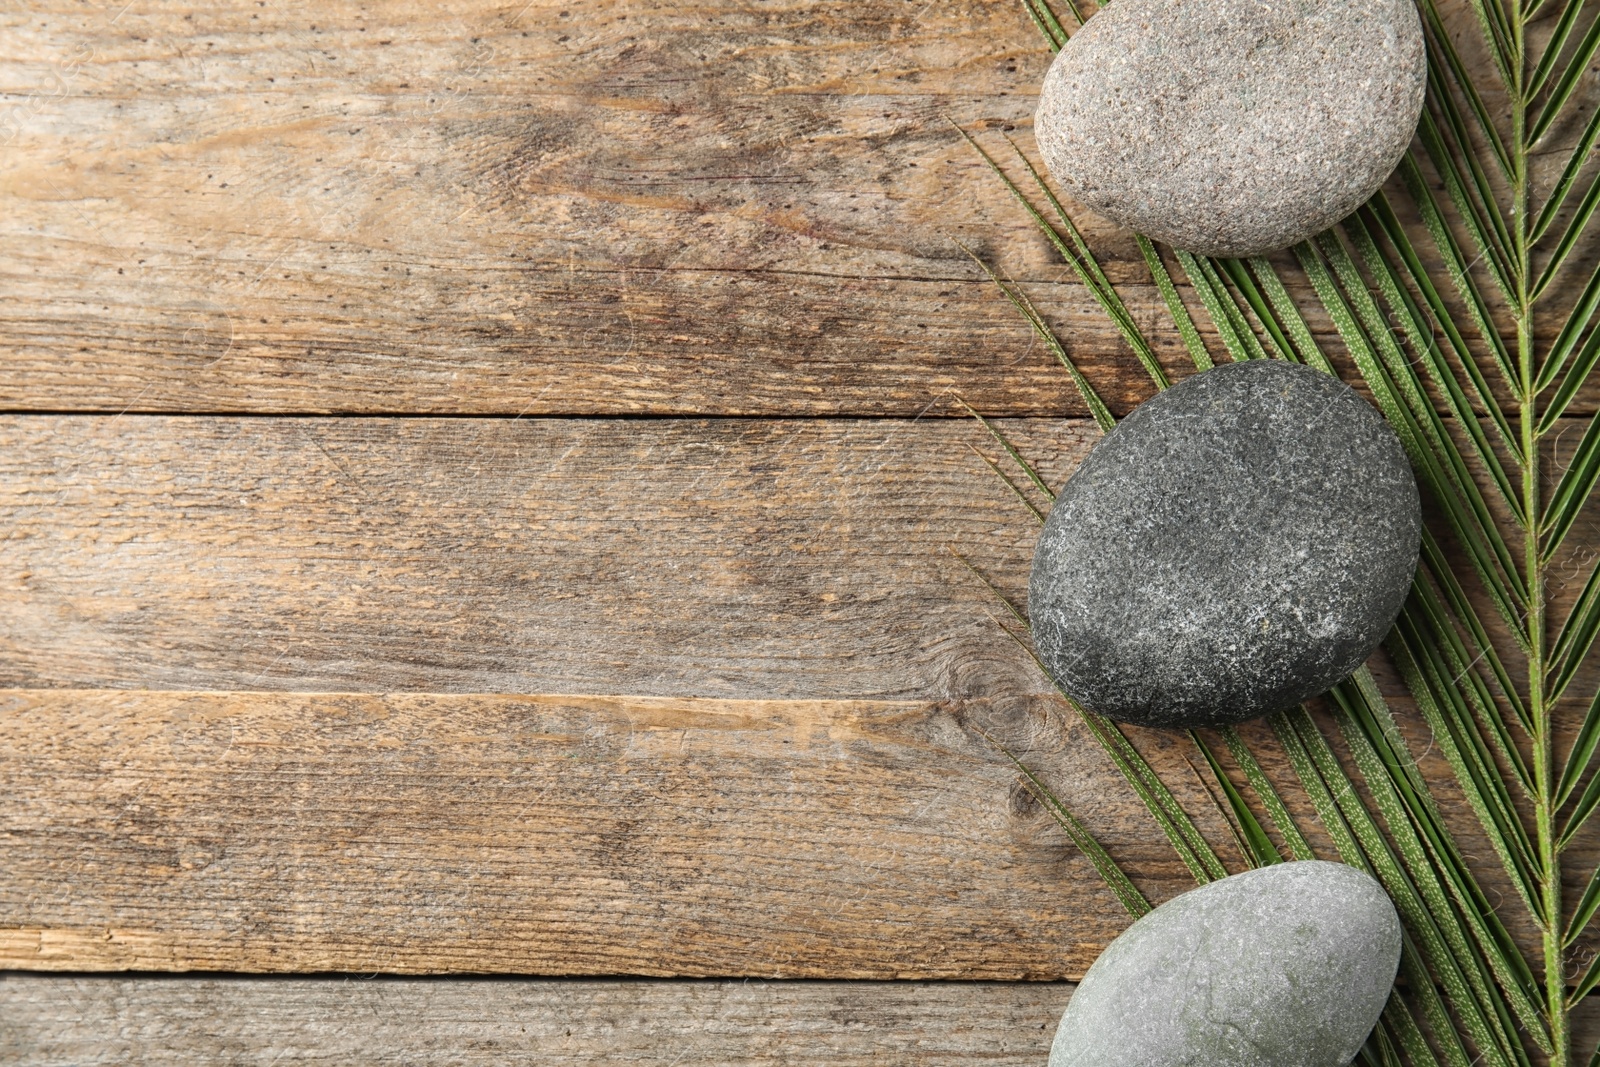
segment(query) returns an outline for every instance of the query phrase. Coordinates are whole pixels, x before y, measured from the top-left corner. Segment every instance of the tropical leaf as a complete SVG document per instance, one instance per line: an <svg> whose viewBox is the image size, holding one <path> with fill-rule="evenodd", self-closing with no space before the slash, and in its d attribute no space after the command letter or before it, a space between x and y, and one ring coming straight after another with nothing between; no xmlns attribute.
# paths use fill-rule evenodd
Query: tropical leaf
<svg viewBox="0 0 1600 1067"><path fill-rule="evenodd" d="M1192 734L1192 768L1247 865L1312 858L1314 837L1329 841L1337 858L1373 873L1389 891L1407 927L1400 982L1360 1059L1377 1067L1571 1065L1600 1059L1572 1047L1571 1008L1600 983L1600 964L1577 957L1600 909L1600 871L1582 871L1578 899L1563 899L1563 861L1600 806L1600 692L1574 693L1600 637L1600 568L1591 560L1565 618L1551 614L1554 561L1564 558L1600 477L1600 423L1591 412L1600 346L1600 267L1575 286L1563 274L1595 256L1600 170L1589 159L1600 140L1600 116L1584 79L1600 51L1600 17L1586 0L1557 0L1536 34L1529 26L1549 0L1465 0L1482 49L1455 36L1435 0L1418 0L1430 58L1427 100L1415 143L1392 184L1342 224L1293 249L1293 270L1266 259L1209 259L1135 240L1187 359L1202 371L1219 359L1288 358L1346 378L1366 392L1402 440L1426 497L1429 520L1414 589L1384 647L1416 717L1398 717L1365 667L1318 702L1271 718L1276 765L1291 768L1293 781L1275 783L1238 730ZM961 131L1114 324L1157 390L1170 375L1063 201L1014 143L1015 181L974 135ZM1198 882L1225 873L1216 850L1139 751L1140 734L1074 707ZM1103 433L1116 419L1020 287L983 267L1063 365ZM1412 746L1436 746L1476 820L1479 841L1457 844L1466 827L1447 823ZM1131 884L1019 755L1006 754L1126 904ZM1024 485L1050 493L1020 450L985 420L1005 460L982 459L1041 520ZM1082 12L1022 0L1052 50L1064 47ZM1519 943L1500 913L1520 903L1538 939ZM1500 908L1481 879L1494 874L1516 893ZM1026 617L1011 604L1010 637L1028 649ZM1558 699L1588 710L1557 730ZM1542 188L1533 176L1535 159L1547 160L1555 179ZM1562 439L1575 440L1552 471L1549 457ZM1494 856L1487 872L1468 856Z"/></svg>

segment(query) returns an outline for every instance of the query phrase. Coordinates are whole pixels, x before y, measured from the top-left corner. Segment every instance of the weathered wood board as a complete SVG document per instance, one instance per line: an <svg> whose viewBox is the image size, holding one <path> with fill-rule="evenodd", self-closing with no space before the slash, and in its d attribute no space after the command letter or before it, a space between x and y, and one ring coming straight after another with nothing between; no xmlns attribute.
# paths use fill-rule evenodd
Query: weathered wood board
<svg viewBox="0 0 1600 1067"><path fill-rule="evenodd" d="M1084 413L1067 377L956 243L961 241L1028 285L1084 368L1119 412L1149 394L1150 385L1101 312L950 123L980 132L990 150L1009 158L1008 130L1031 152L1030 117L1048 53L1014 0L911 6L891 1L666 4L646 9L611 0L362 5L349 0L296 9L249 3L89 7L51 0L1 14L0 154L0 353L0 410L759 415L955 415L951 392L994 414ZM1082 222L1167 364L1181 374L1189 361L1129 238L1083 211ZM1311 315L1312 330L1333 337L1325 316ZM1467 4L1449 7L1475 33ZM1592 389L1574 411L1594 410Z"/></svg>
<svg viewBox="0 0 1600 1067"><path fill-rule="evenodd" d="M775 982L296 980L46 978L0 977L0 1055L16 1067L79 1067L116 1063L269 1065L410 1062L499 1065L529 1057L549 1065L643 1064L664 1067L777 1067L824 1063L834 1067L891 1063L913 1067L1039 1067L1072 989L1065 984Z"/></svg>
<svg viewBox="0 0 1600 1067"><path fill-rule="evenodd" d="M0 418L0 505L6 548L0 563L0 683L8 686L654 694L759 698L935 698L1043 693L1047 685L994 621L1005 609L952 552L958 552L1015 594L1026 580L1036 522L968 447L1002 455L974 421L563 420L18 417ZM1097 436L1091 424L1044 420L1008 426L1058 483Z"/></svg>
<svg viewBox="0 0 1600 1067"><path fill-rule="evenodd" d="M179 14L177 8L92 11L46 5L7 16L2 90L18 98L0 135L12 134L0 174L0 239L20 254L0 268L8 300L0 321L10 371L0 385L0 406L36 409L605 413L915 413L952 388L995 410L1060 411L1074 404L1069 383L956 244L1026 246L1028 270L1114 398L1145 390L1094 303L1065 277L946 119L995 128L1026 124L1047 53L1012 3L994 2L918 9L887 3L631 7L625 3L326 6L294 13L247 3Z"/></svg>
<svg viewBox="0 0 1600 1067"><path fill-rule="evenodd" d="M972 420L568 420L14 416L0 418L0 505L6 549L0 557L0 686L642 694L750 698L937 699L1045 694L1049 688L1027 655L1005 638L996 620L1006 612L963 558L1020 604L1037 530L1034 518L971 450L1005 456ZM1007 421L1002 427L1058 486L1098 436L1091 423L1037 419ZM1600 531L1586 518L1570 539L1575 564L1592 557ZM1557 580L1556 610L1570 604L1582 582Z"/></svg>
<svg viewBox="0 0 1600 1067"><path fill-rule="evenodd" d="M734 701L655 698L37 691L0 691L0 773L8 785L0 829L7 864L0 890L0 967L60 969L540 973L794 977L1043 979L1078 976L1129 919L1089 865L1016 784L1017 773L978 731L1019 742L1155 897L1193 886L1082 728L1013 708L850 701ZM1167 773L1185 773L1177 750L1159 763Z"/></svg>
<svg viewBox="0 0 1600 1067"><path fill-rule="evenodd" d="M733 700L661 697L0 690L0 839L7 861L0 891L0 969L579 974L866 978L1077 979L1129 917L1025 789L997 742L1022 755L1157 902L1194 885L1132 794L1080 724L1046 701L996 697L944 702ZM1181 737L1142 730L1135 739L1235 870L1243 866L1190 765L1201 758ZM1478 837L1469 809L1445 786L1439 803L1468 846ZM1569 850L1573 882L1597 862L1593 840ZM1270 742L1257 750L1271 776L1292 780ZM1523 943L1537 936L1512 911L1504 917ZM1443 783L1450 771L1431 753L1422 768ZM1310 819L1304 821L1321 856L1335 856ZM1491 894L1505 891L1491 868L1484 881Z"/></svg>
<svg viewBox="0 0 1600 1067"><path fill-rule="evenodd" d="M498 1065L527 1056L552 1065L642 1064L668 1067L852 1067L890 1063L912 1067L1040 1067L1073 987L1064 983L665 982L366 979L85 978L10 975L0 978L0 1047L18 1067L80 1067L137 1062L170 1065L273 1067L287 1063L414 1062ZM1600 1004L1591 998L1573 1012L1575 1047L1591 1049L1600 1037Z"/></svg>

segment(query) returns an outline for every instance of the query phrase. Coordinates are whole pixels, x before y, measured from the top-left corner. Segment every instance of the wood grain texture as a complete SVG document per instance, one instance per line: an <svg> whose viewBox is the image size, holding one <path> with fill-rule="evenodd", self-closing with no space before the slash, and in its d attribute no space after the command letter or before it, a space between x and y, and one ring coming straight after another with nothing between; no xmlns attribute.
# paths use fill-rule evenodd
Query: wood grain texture
<svg viewBox="0 0 1600 1067"><path fill-rule="evenodd" d="M1165 845L1088 742L1061 736L1043 677L997 627L995 599L948 549L957 549L1013 597L1023 592L1036 524L965 446L993 447L976 424L943 421L356 419L16 416L0 420L0 629L6 685L20 687L0 779L25 784L4 811L14 874L3 883L7 961L27 967L997 977L1073 977L1124 919L1086 866L1018 792L1015 780L973 726L1024 749L1159 900L1187 884ZM1093 437L1071 420L1015 420L1005 426L1058 485ZM1478 831L1414 713L1396 701L1452 825L1470 842ZM1209 810L1177 739L1140 735L1195 812ZM1572 536L1575 558L1593 555L1596 531L1585 523ZM214 689L233 693L71 692L91 685L121 690ZM1595 849L1577 842L1569 870L1579 880ZM709 748L671 749L690 723ZM333 689L402 695L317 697ZM1380 685L1403 693L1379 658ZM603 697L493 695L600 692Z"/></svg>
<svg viewBox="0 0 1600 1067"><path fill-rule="evenodd" d="M45 4L7 16L10 147L0 171L0 240L20 255L0 269L9 300L0 325L9 366L0 406L40 409L598 413L917 413L950 388L1000 410L1063 412L1074 403L1069 384L951 237L985 248L1020 240L1046 299L1116 398L1147 391L1097 307L1059 271L946 120L1008 128L1027 121L1048 56L1023 14L1006 0L912 9L896 3L680 4L648 9L609 0L506 4L325 5L312 14L236 2L200 13L176 4L116 14Z"/></svg>
<svg viewBox="0 0 1600 1067"><path fill-rule="evenodd" d="M1123 781L1080 725L1051 701L1005 695L939 702L729 700L656 697L0 690L0 843L8 860L0 888L0 967L51 970L584 974L861 978L1076 979L1129 918L1029 794L995 740L1024 757L1157 902L1194 885ZM1132 730L1133 738L1236 871L1243 865L1191 765L1202 759L1181 735ZM1470 810L1448 786L1437 793L1446 819L1469 848L1479 838ZM1262 724L1243 728L1281 786L1294 780ZM1570 850L1574 890L1599 857L1591 834ZM1296 791L1290 801L1322 857L1336 856ZM1413 739L1431 781L1448 782L1449 770ZM1538 935L1514 911L1505 916L1520 944L1534 945ZM1510 892L1492 866L1483 878L1491 895Z"/></svg>
<svg viewBox="0 0 1600 1067"><path fill-rule="evenodd" d="M639 8L616 0L387 4L377 11L350 0L295 11L236 0L198 11L170 2L114 10L38 1L0 15L7 52L0 63L0 229L2 409L27 410L612 414L877 415L956 414L950 391L995 414L1084 413L1068 379L954 241L962 241L1029 285L1086 371L1120 412L1151 389L1103 315L946 120L981 130L996 153L1011 129L1031 152L1030 119L1048 53L1014 0L911 6L885 0L747 5L724 1ZM1189 365L1130 239L1105 222L1079 213L1139 320L1175 372ZM1469 5L1446 5L1472 31ZM1331 324L1313 313L1312 329L1331 339Z"/></svg>
<svg viewBox="0 0 1600 1067"><path fill-rule="evenodd" d="M0 419L0 685L47 687L0 691L0 967L1055 979L1077 975L1126 918L976 731L1023 749L1156 899L1188 885L1156 833L1087 741L1052 716L1041 679L988 618L996 604L947 549L959 549L1013 596L1022 590L1033 526L963 447L989 443L969 426L894 422L135 418ZM1150 392L1116 337L945 121L1030 143L1032 98L1047 57L1012 0L920 7L888 2L632 6L621 2L325 4L297 11L246 3L90 8L50 0L0 12L1 409L16 411L758 416L954 415L956 393L995 414L1082 414L1069 383L951 240L955 237L1026 282L1117 411ZM122 979L12 977L0 981L0 1061L30 1063L404 1060L713 1063L1040 1063L1069 987L1054 984ZM1086 215L1086 228L1169 367L1186 366L1126 236ZM1009 423L1059 483L1093 438L1081 422ZM1194 811L1207 810L1174 742L1140 736ZM1475 842L1470 818L1434 753L1423 761L1453 827ZM1573 537L1574 562L1600 542L1591 519ZM1572 878L1596 861L1588 840L1573 849ZM1561 160L1542 152L1534 180L1548 182ZM1418 751L1428 739L1397 702Z"/></svg>
<svg viewBox="0 0 1600 1067"><path fill-rule="evenodd" d="M998 450L974 421L557 420L12 417L0 421L0 685L471 692L590 692L754 698L934 698L1045 692L1031 661L996 628L997 601L953 554L957 550L1014 593L1025 584L1036 523L968 448ZM1042 419L1008 426L1058 483L1097 436L1090 424Z"/></svg>
<svg viewBox="0 0 1600 1067"><path fill-rule="evenodd" d="M311 980L123 979L10 975L0 979L0 1051L14 1067L70 1067L133 1062L155 1065L258 1065L380 1063L499 1065L529 1057L550 1065L641 1064L665 1067L778 1067L821 1064L837 1067L865 1065L1032 1067L1042 1063L1072 988L1064 984L774 982Z"/></svg>
<svg viewBox="0 0 1600 1067"><path fill-rule="evenodd" d="M1035 1067L1045 1061L1057 1024L1073 990L1068 983L661 982L368 979L281 979L53 977L12 975L0 978L0 1048L17 1067L83 1067L134 1062L175 1067L412 1062L499 1065L523 1055L551 1064L658 1064L664 1067L854 1067L860 1065ZM1591 1049L1600 1037L1600 1003L1591 997L1573 1011L1574 1045Z"/></svg>
<svg viewBox="0 0 1600 1067"><path fill-rule="evenodd" d="M964 557L1020 604L1038 526L971 450L1004 456L972 420L576 420L11 416L0 423L0 686L476 692L590 692L743 698L943 699L1047 692L1033 663L997 629L1002 607L962 561ZM1092 425L1073 420L1008 420L1003 428L1058 486L1098 437ZM1575 598L1600 539L1592 511L1577 524L1551 594L1558 616Z"/></svg>
<svg viewBox="0 0 1600 1067"><path fill-rule="evenodd" d="M0 887L0 968L693 975L710 976L1029 979L1077 977L1129 919L1095 873L1016 784L1016 771L979 733L999 734L1030 753L1154 896L1167 897L1192 884L1081 726L1029 709L978 704L687 700L667 698L215 693L0 691L0 777L8 783L0 830L7 865ZM1156 750L1164 773L1184 773L1177 747Z"/></svg>

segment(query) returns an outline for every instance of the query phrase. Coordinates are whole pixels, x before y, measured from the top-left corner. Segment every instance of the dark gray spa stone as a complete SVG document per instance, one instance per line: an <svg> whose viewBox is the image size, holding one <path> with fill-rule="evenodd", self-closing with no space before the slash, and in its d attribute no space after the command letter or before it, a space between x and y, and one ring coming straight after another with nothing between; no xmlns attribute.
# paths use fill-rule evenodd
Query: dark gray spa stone
<svg viewBox="0 0 1600 1067"><path fill-rule="evenodd" d="M1173 898L1133 924L1094 963L1072 997L1059 1025L1048 1067L1344 1067L1354 1057L1381 1013L1396 975L1401 948L1401 926L1388 896L1372 877L1343 864L1309 861L1269 866L1226 878Z"/></svg>
<svg viewBox="0 0 1600 1067"><path fill-rule="evenodd" d="M1360 665L1393 626L1415 572L1420 538L1419 495L1410 465L1395 434L1368 403L1337 379L1301 365L1264 360L1225 365L1193 376L1144 403L1098 443L1058 496L1036 548L1028 596L1034 642L1047 668L1065 692L1089 710L1134 724L1179 728L1236 722L1274 712L1325 691Z"/></svg>
<svg viewBox="0 0 1600 1067"><path fill-rule="evenodd" d="M1392 172L1412 137L1421 110L1427 73L1424 41L1414 0L1118 0L1095 14L1061 51L1046 75L1036 116L1036 136L1049 171L1075 198L1109 218L1160 241L1201 254L1247 256L1287 247L1335 223L1364 202Z"/></svg>

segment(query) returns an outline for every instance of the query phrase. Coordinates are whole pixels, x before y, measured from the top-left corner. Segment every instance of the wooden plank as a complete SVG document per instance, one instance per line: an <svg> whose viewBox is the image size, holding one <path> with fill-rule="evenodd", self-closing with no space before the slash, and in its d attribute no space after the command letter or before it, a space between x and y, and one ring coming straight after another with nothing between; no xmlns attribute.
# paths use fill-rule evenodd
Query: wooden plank
<svg viewBox="0 0 1600 1067"><path fill-rule="evenodd" d="M642 1064L683 1067L765 1067L825 1063L833 1067L874 1064L1032 1066L1043 1062L1071 987L1063 984L526 981L126 979L11 976L0 979L0 1048L15 1067L111 1063L216 1064L439 1062L498 1065L526 1055L551 1065Z"/></svg>
<svg viewBox="0 0 1600 1067"><path fill-rule="evenodd" d="M1007 695L941 702L728 700L661 697L0 690L0 839L8 861L0 885L0 966L44 970L592 974L853 978L1075 979L1129 919L1032 798L993 741L1023 755L1155 901L1193 886L1154 825L1083 728L1050 702ZM1243 866L1190 765L1200 758L1180 735L1134 730L1135 741L1233 866ZM1461 841L1479 839L1470 811L1447 784L1437 797ZM1279 784L1293 781L1259 723L1244 728ZM1570 880L1579 883L1598 857L1591 837L1569 850ZM1441 758L1418 745L1429 781L1449 783ZM1536 944L1538 934L1512 910L1505 917L1521 945ZM1480 871L1491 894L1509 893L1491 864ZM1336 855L1305 817L1320 855Z"/></svg>
<svg viewBox="0 0 1600 1067"><path fill-rule="evenodd" d="M833 1067L880 1064L1033 1067L1043 1062L1071 987L1061 984L528 981L126 979L10 975L0 979L0 1051L14 1067L84 1067L101 1063L226 1064L278 1067L290 1063L434 1063L499 1065L521 1057L559 1065L640 1064L668 1067L776 1067L825 1063Z"/></svg>
<svg viewBox="0 0 1600 1067"><path fill-rule="evenodd" d="M0 572L0 685L466 692L591 692L738 697L937 699L1046 692L1031 662L996 627L996 600L951 552L959 551L1015 594L1025 586L1036 522L970 451L969 444L998 451L976 422L169 418L0 418L0 509L6 541ZM1085 423L1044 420L1007 425L1059 483L1097 435Z"/></svg>
<svg viewBox="0 0 1600 1067"><path fill-rule="evenodd" d="M523 1055L551 1064L659 1064L665 1067L849 1067L887 1062L924 1067L978 1063L998 1067L1035 1067L1043 1062L1073 987L1065 983L991 984L947 983L564 981L369 979L100 978L8 975L0 979L0 1048L17 1067L79 1067L103 1063L158 1062L171 1065L385 1062L439 1062L498 1065ZM1583 1053L1600 1038L1600 1006L1592 997L1574 1011L1574 1047Z"/></svg>
<svg viewBox="0 0 1600 1067"><path fill-rule="evenodd" d="M14 417L0 418L0 509L7 549L0 557L0 686L480 692L607 692L685 696L921 699L1047 693L1033 663L996 628L1001 606L954 553L958 552L1021 603L1037 527L1033 518L970 450L975 446L1005 458L976 422L857 420L258 419L226 417ZM1003 427L1059 486L1098 436L1089 424L1064 420L1011 420ZM1554 596L1559 612L1575 598L1600 531L1586 520L1575 530Z"/></svg>
<svg viewBox="0 0 1600 1067"><path fill-rule="evenodd" d="M0 883L0 969L465 972L863 978L1075 978L1129 920L1089 865L1018 792L1016 771L978 733L1054 742L1036 758L1153 894L1166 897L1192 884L1079 725L1039 719L1040 709L848 701L732 701L618 697L187 693L18 690L0 692L0 776L8 783L0 830L7 861ZM1176 747L1157 755L1165 773L1184 769Z"/></svg>
<svg viewBox="0 0 1600 1067"><path fill-rule="evenodd" d="M1024 15L1006 0L912 9L887 1L747 7L726 1L642 11L610 0L331 6L298 14L238 1L195 14L172 4L120 14L47 4L5 18L9 56L0 87L21 100L4 117L13 136L0 175L0 235L18 255L0 267L8 299L0 325L8 365L0 406L19 409L765 414L916 414L950 388L997 410L1061 412L1076 403L1069 383L957 245L1017 244L1027 267L1114 399L1148 391L1093 303L1066 276L946 120L1005 128L1026 124L1048 56Z"/></svg>
<svg viewBox="0 0 1600 1067"><path fill-rule="evenodd" d="M235 0L196 12L172 2L105 10L50 0L3 14L0 192L0 288L1 410L571 414L918 415L954 391L994 414L1084 413L1068 379L954 242L959 239L1029 285L1114 408L1125 411L1151 388L1104 317L946 120L986 131L991 149L1009 153L999 133L1016 129L1024 145L1047 52L1013 0L977 0L912 8L886 0L745 5L726 0L642 10L611 0L365 6L344 0L301 12ZM1107 223L1079 213L1140 321L1175 372L1188 364L1131 242ZM1331 339L1331 324L1313 314L1312 329Z"/></svg>

